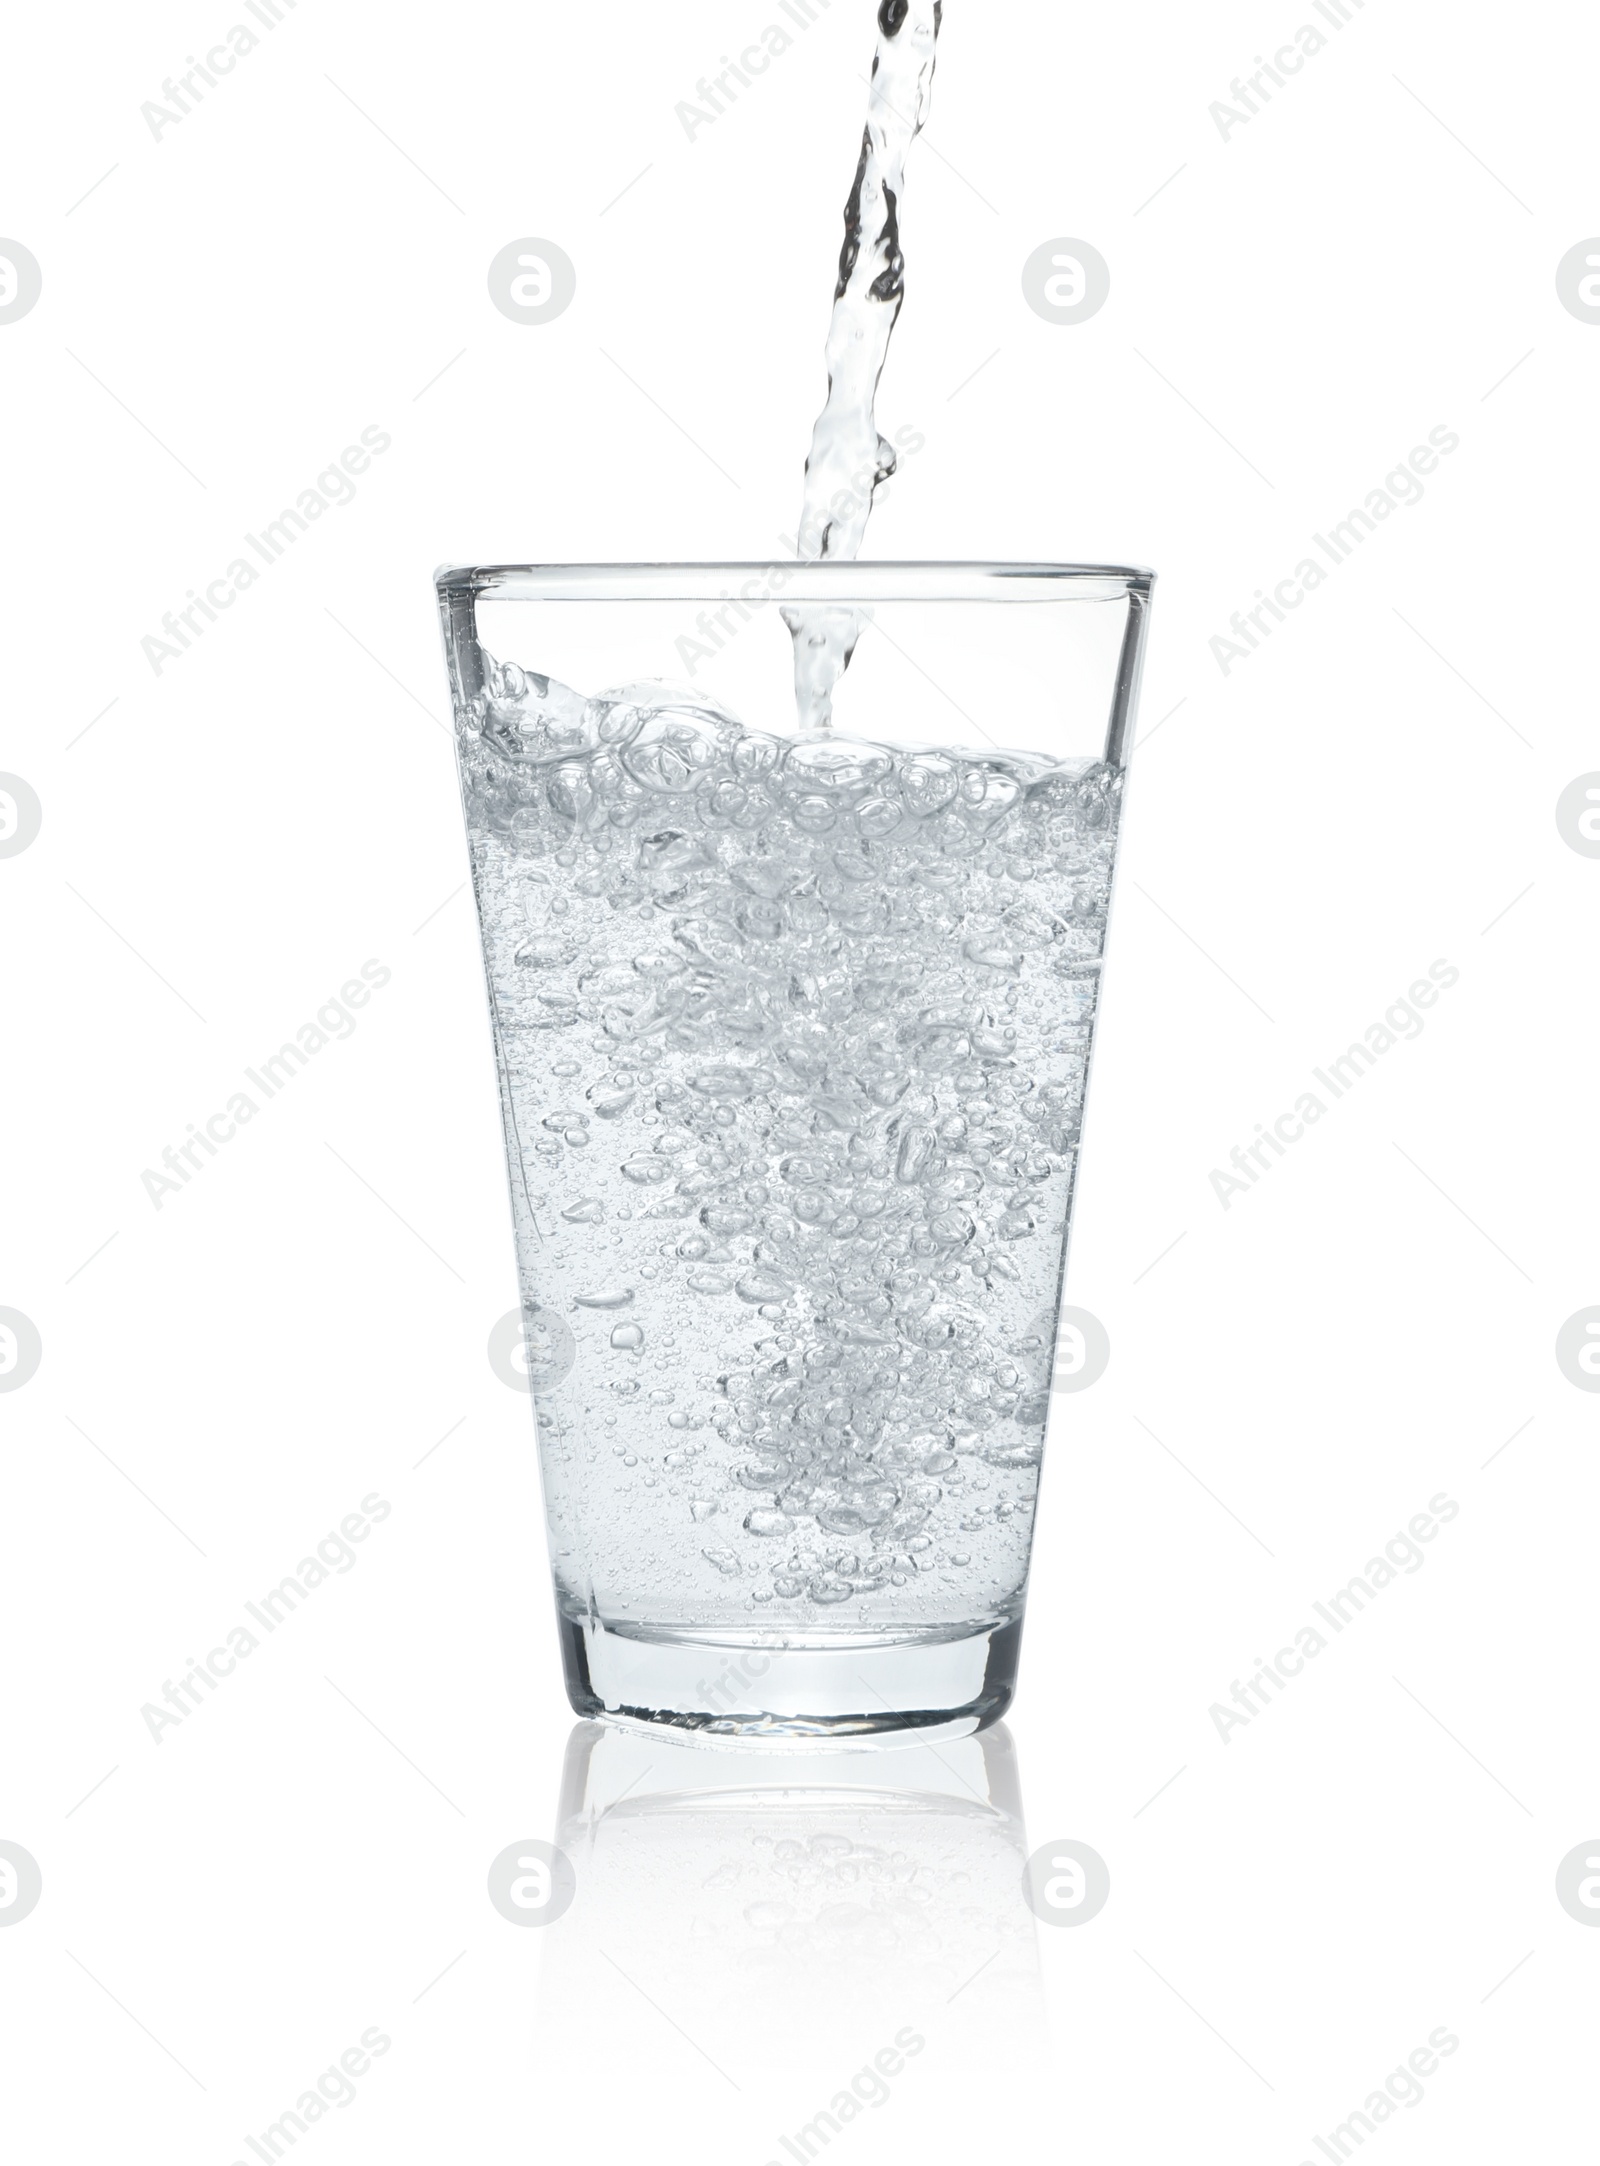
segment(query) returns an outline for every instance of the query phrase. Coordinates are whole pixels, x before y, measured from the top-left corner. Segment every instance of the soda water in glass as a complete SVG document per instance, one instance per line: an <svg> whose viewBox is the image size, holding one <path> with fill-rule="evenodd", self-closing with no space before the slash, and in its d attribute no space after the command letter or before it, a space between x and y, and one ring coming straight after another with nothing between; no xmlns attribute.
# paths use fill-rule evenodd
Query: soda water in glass
<svg viewBox="0 0 1600 2166"><path fill-rule="evenodd" d="M504 1124L526 1347L566 1683L579 1713L727 1741L854 1742L876 1733L962 1734L996 1720L1014 1692L1091 1043L1152 575L1118 566L824 563L448 567L437 575ZM797 731L790 632L817 623L852 653L824 731Z"/></svg>

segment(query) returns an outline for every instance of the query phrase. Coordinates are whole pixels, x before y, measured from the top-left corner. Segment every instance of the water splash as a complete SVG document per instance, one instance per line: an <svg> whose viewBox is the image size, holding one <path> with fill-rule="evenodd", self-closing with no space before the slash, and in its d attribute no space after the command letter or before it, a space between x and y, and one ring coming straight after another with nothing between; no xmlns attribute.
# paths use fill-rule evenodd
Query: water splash
<svg viewBox="0 0 1600 2166"><path fill-rule="evenodd" d="M895 470L895 449L877 430L874 399L904 295L904 263L898 234L906 155L929 114L942 0L881 0L867 116L855 179L844 213L845 234L826 348L829 386L807 459L798 553L805 558L853 559L859 551L877 489ZM810 605L783 611L794 642L796 701L802 734L826 732L832 725L832 690L849 662L865 618L861 611Z"/></svg>

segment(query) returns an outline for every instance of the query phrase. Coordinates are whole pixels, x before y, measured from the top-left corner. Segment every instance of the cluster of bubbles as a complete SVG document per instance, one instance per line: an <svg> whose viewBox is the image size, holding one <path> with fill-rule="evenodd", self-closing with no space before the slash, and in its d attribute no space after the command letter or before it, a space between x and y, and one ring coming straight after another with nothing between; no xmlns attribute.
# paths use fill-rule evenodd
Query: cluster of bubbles
<svg viewBox="0 0 1600 2166"><path fill-rule="evenodd" d="M578 1344L573 1374L536 1399L557 1552L578 1580L677 1586L679 1594L806 1618L854 1601L859 1615L1003 1613L1021 1592L1045 1420L1055 1315L1117 819L1121 775L1100 764L754 732L699 693L652 682L589 698L511 664L490 663L484 693L462 718L461 761L513 1146L526 1298L569 1318Z"/></svg>

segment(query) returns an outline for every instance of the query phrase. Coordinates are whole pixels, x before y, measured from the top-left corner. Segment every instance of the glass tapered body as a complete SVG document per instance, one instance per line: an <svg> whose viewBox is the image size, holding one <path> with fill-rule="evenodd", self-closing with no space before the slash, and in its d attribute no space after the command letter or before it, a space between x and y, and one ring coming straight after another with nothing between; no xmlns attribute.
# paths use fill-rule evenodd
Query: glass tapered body
<svg viewBox="0 0 1600 2166"><path fill-rule="evenodd" d="M1151 576L1110 567L825 564L446 569L438 577L505 1126L527 1352L568 1689L579 1712L753 1740L972 1729L1002 1713L1014 1687L1083 1107ZM828 735L799 737L793 720L791 632L858 629Z"/></svg>

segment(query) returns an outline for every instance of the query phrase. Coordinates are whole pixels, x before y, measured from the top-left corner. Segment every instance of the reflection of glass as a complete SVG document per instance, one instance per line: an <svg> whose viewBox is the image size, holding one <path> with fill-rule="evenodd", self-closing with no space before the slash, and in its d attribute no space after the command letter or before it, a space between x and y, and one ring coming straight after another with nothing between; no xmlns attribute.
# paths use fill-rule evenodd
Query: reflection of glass
<svg viewBox="0 0 1600 2166"><path fill-rule="evenodd" d="M1026 1849L1012 1740L1003 1728L930 1747L772 1755L686 1746L609 1726L579 1725L569 1744L557 1842L576 1870L578 1900L545 1944L543 2027L549 2063L577 2082L576 2065L617 2046L593 2038L593 2009L602 2003L627 2023L630 2065L636 2037L662 2083L705 2082L767 2101L780 2127L791 2096L819 2107L866 2069L861 2088L921 2097L979 2065L994 2075L1036 2065L1045 2050L1034 1921L1021 1892Z"/></svg>
<svg viewBox="0 0 1600 2166"><path fill-rule="evenodd" d="M1004 1712L1014 1687L1072 1193L1151 575L1110 567L823 562L771 566L461 567L438 574L503 1110L545 1503L569 1691L580 1714L789 1741L899 1729L960 1736ZM787 619L847 626L850 667L835 689L835 730L796 734Z"/></svg>

